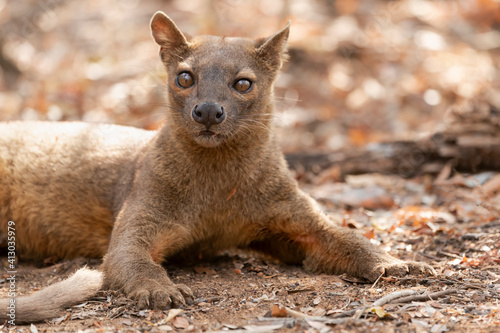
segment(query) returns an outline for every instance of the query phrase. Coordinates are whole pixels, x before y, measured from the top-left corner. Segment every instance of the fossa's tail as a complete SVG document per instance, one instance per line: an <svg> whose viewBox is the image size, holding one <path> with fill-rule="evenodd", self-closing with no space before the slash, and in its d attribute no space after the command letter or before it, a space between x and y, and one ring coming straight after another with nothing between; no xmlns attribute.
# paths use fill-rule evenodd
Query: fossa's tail
<svg viewBox="0 0 500 333"><path fill-rule="evenodd" d="M65 308L83 301L94 295L102 287L103 276L101 272L83 267L67 279L49 286L31 295L0 300L0 325L7 321L13 321L16 325L26 323L37 322L55 318L59 316Z"/></svg>

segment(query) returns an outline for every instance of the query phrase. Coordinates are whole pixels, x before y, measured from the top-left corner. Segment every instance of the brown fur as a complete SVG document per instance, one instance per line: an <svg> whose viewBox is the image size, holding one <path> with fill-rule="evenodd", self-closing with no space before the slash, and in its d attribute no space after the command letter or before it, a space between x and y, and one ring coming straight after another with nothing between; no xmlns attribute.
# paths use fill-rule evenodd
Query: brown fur
<svg viewBox="0 0 500 333"><path fill-rule="evenodd" d="M168 74L169 107L167 124L156 133L126 127L67 123L0 123L0 215L4 234L8 220L16 221L18 254L24 258L41 259L50 256L69 258L78 256L101 257L106 253L103 265L105 287L121 290L143 307L160 308L179 305L192 299L192 292L185 286L172 283L160 263L190 256L210 255L227 248L250 248L271 254L287 263L303 263L308 270L335 274L344 272L373 281L381 274L436 273L426 264L398 260L370 244L365 238L350 230L336 226L322 212L311 198L300 190L289 172L272 130L273 104L272 86L283 60L289 25L271 37L258 40L204 36L192 38L183 34L167 16L160 12L153 17L151 24L154 39L160 46L160 54ZM213 135L202 135L208 127L194 121L191 112L201 102L213 102L224 106L226 117L222 123L210 126ZM174 83L176 76L183 71L192 72L195 80L193 87L183 88ZM253 81L252 89L242 94L231 87L233 82L243 78ZM24 318L41 319L34 310Z"/></svg>

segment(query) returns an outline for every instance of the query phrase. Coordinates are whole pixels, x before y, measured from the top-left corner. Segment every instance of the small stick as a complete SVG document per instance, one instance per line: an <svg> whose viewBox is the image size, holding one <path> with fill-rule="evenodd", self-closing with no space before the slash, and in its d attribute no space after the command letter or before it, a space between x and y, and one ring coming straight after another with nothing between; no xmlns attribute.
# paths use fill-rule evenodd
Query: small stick
<svg viewBox="0 0 500 333"><path fill-rule="evenodd" d="M425 301L437 299L443 296L450 294L456 293L458 291L455 289L450 289L442 291L433 293L430 294L426 293L422 295L416 295L404 297L395 300L394 303L408 303L414 301Z"/></svg>
<svg viewBox="0 0 500 333"><path fill-rule="evenodd" d="M372 307L377 307L382 306L396 299L408 296L414 295L418 293L418 291L411 289L409 290L402 290L394 292L383 297L376 301L372 304Z"/></svg>
<svg viewBox="0 0 500 333"><path fill-rule="evenodd" d="M363 306L358 308L352 317L352 319L356 320L360 319L360 318L364 312L365 312L368 307L366 304L366 302L364 298L363 300Z"/></svg>
<svg viewBox="0 0 500 333"><path fill-rule="evenodd" d="M376 280L371 287L373 289L379 281L384 274L385 273L381 273L380 275Z"/></svg>
<svg viewBox="0 0 500 333"><path fill-rule="evenodd" d="M445 279L445 281L451 281L455 283L461 284L467 287L475 289L483 289L486 287L476 284L468 283L466 282L457 280L452 278L447 278L449 279Z"/></svg>
<svg viewBox="0 0 500 333"><path fill-rule="evenodd" d="M495 280L491 282L495 282L499 280L500 279L500 275L494 274L496 273L489 271L485 271L489 274L494 278L495 278Z"/></svg>
<svg viewBox="0 0 500 333"><path fill-rule="evenodd" d="M344 310L345 309L349 306L351 302L351 299L348 295L348 301L346 303L340 310Z"/></svg>
<svg viewBox="0 0 500 333"><path fill-rule="evenodd" d="M383 297L376 301L369 307L365 305L361 306L356 309L353 309L337 315L333 316L333 318L352 316L353 319L359 319L365 310L371 307L377 307L382 306L398 298L405 297L419 293L415 290L411 289L409 290L402 290L394 292Z"/></svg>
<svg viewBox="0 0 500 333"><path fill-rule="evenodd" d="M350 317L354 315L359 308L358 309L354 309L346 311L342 313L341 313L331 316L331 318L337 318Z"/></svg>
<svg viewBox="0 0 500 333"><path fill-rule="evenodd" d="M315 317L313 317L308 315L291 309L287 307L285 307L286 312L288 316L295 318L305 319L308 318L310 319Z"/></svg>

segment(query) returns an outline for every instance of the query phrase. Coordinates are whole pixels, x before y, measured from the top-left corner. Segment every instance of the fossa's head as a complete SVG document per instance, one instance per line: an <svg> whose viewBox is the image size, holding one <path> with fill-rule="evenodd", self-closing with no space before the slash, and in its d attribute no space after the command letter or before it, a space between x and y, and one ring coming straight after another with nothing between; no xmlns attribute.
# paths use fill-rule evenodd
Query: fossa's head
<svg viewBox="0 0 500 333"><path fill-rule="evenodd" d="M152 17L151 26L153 38L160 46L160 54L168 74L169 106L172 114L171 121L176 122L177 129L198 144L205 147L215 147L237 136L269 131L269 124L271 119L273 99L272 88L276 75L282 64L289 31L289 24L271 37L254 40L246 38L230 38L214 36L200 36L192 38L180 31L172 20L162 12L158 12Z"/></svg>

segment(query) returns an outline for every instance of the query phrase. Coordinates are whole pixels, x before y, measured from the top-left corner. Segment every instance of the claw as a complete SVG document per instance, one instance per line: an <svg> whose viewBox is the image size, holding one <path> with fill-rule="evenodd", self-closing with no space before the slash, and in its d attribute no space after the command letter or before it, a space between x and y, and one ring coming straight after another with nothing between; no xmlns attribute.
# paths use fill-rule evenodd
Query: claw
<svg viewBox="0 0 500 333"><path fill-rule="evenodd" d="M139 308L143 309L147 308L162 309L173 307L177 308L186 305L186 303L193 304L193 299L192 292L187 286L183 285L165 284L160 286L156 283L148 285L143 283L138 289L130 293L130 297L136 300Z"/></svg>

